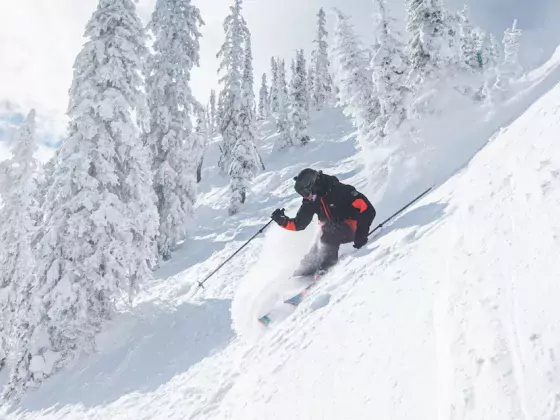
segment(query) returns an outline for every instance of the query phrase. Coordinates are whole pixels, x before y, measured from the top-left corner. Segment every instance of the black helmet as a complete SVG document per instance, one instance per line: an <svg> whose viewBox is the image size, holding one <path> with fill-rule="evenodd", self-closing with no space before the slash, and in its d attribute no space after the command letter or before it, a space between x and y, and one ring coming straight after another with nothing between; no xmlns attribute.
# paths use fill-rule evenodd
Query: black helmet
<svg viewBox="0 0 560 420"><path fill-rule="evenodd" d="M304 197L308 197L312 194L313 188L321 172L316 171L310 168L306 168L299 173L294 179L295 181L295 185L294 187L297 193Z"/></svg>

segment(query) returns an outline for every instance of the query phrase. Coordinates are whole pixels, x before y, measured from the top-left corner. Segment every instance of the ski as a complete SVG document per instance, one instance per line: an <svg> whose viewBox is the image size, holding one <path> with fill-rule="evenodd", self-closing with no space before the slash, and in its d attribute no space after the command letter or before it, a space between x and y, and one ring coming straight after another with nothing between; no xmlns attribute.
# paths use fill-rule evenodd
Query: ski
<svg viewBox="0 0 560 420"><path fill-rule="evenodd" d="M263 326L268 327L271 322L271 320L269 316L269 314L263 316L258 319L258 322L262 324Z"/></svg>
<svg viewBox="0 0 560 420"><path fill-rule="evenodd" d="M315 278L312 283L299 293L288 299L284 301L284 303L297 307L302 301L304 298L309 292L316 284L319 278Z"/></svg>
<svg viewBox="0 0 560 420"><path fill-rule="evenodd" d="M283 303L289 305L294 308L300 305L304 299L325 273L325 271L321 271L313 275L311 283L300 292L290 298L283 301ZM258 319L258 322L265 327L268 327L274 320L274 316L275 308L269 312Z"/></svg>

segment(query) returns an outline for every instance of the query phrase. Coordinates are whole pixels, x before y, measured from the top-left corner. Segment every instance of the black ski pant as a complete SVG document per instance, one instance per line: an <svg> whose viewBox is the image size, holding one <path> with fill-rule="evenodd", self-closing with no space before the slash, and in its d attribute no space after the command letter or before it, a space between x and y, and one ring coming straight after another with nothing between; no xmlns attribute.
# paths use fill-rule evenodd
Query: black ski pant
<svg viewBox="0 0 560 420"><path fill-rule="evenodd" d="M341 244L349 243L354 241L355 231L345 222L329 222L322 227L321 235L319 241L315 243L307 255L303 259L300 265L294 273L295 276L310 276L321 270L327 270L338 262L339 249Z"/></svg>

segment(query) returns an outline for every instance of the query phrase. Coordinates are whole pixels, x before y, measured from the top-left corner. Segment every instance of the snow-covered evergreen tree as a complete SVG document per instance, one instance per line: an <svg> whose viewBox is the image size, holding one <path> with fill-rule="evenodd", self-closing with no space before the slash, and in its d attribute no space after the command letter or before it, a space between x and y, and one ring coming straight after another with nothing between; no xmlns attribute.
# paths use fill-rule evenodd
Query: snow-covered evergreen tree
<svg viewBox="0 0 560 420"><path fill-rule="evenodd" d="M198 8L192 5L190 0L158 0L149 27L155 36L154 53L149 60L146 82L149 108L151 115L151 124L148 140L153 156L154 186L158 201L158 210L160 217L158 243L158 251L164 260L170 259L173 248L186 237L185 224L193 213L193 208L196 198L196 192L197 144L192 132L193 97L190 87L190 74L193 67L199 63L199 26L203 23Z"/></svg>
<svg viewBox="0 0 560 420"><path fill-rule="evenodd" d="M38 204L39 208L43 208L45 204L46 196L52 182L55 166L57 159L58 149L52 158L40 167L39 173L37 179L37 186L36 191L35 198Z"/></svg>
<svg viewBox="0 0 560 420"><path fill-rule="evenodd" d="M221 61L218 71L222 74L220 81L223 85L223 109L222 122L220 130L222 135L221 154L218 164L223 174L228 174L231 161L231 153L240 135L240 123L239 118L241 110L242 94L242 74L245 60L243 47L248 30L246 22L241 13L242 7L242 0L235 0L234 5L230 7L230 13L226 18L223 25L226 38L217 56Z"/></svg>
<svg viewBox="0 0 560 420"><path fill-rule="evenodd" d="M329 101L333 95L332 79L330 73L330 65L328 55L328 33L326 29L326 16L322 7L317 16L317 32L315 42L316 46L312 56L314 68L314 81L313 104L317 109L321 109L325 103Z"/></svg>
<svg viewBox="0 0 560 420"><path fill-rule="evenodd" d="M352 116L354 124L358 129L360 142L364 140L372 125L379 114L379 103L375 95L370 65L368 61L369 55L367 51L361 44L347 16L337 10L337 16L331 52L331 61L333 65L335 86L337 87L337 94L339 105L343 107L346 115Z"/></svg>
<svg viewBox="0 0 560 420"><path fill-rule="evenodd" d="M45 205L45 226L38 241L37 267L30 297L24 303L26 316L22 316L17 359L3 397L16 399L23 389L39 383L78 355L95 350L94 338L105 320L111 318L123 294L130 296L150 274L155 255L153 243L158 229L158 220L149 161L149 152L141 140L137 120L138 111L144 104L141 70L146 51L143 27L132 0L101 0L87 26L85 35L88 39L74 63L74 80L69 92L69 136L62 144Z"/></svg>
<svg viewBox="0 0 560 420"><path fill-rule="evenodd" d="M313 59L311 59L309 65L307 73L307 81L309 96L308 110L312 110L311 109L314 105L315 80L315 72L314 68Z"/></svg>
<svg viewBox="0 0 560 420"><path fill-rule="evenodd" d="M497 91L495 87L496 81L497 81L498 69L501 59L501 54L500 47L494 35L490 34L485 34L481 38L479 48L481 52L483 75L483 85L480 91L480 99L483 99L489 102L499 101L503 93Z"/></svg>
<svg viewBox="0 0 560 420"><path fill-rule="evenodd" d="M196 126L194 135L195 137L195 146L194 150L197 155L193 157L197 163L197 171L196 175L198 184L202 179L202 170L204 158L204 155L208 141L212 134L212 125L208 116L210 113L207 112L202 105L195 102L194 105L194 109L196 117Z"/></svg>
<svg viewBox="0 0 560 420"><path fill-rule="evenodd" d="M256 135L255 123L256 119L255 112L254 78L253 72L251 42L250 34L247 29L245 40L245 56L242 85L241 91L242 95L239 119L240 127L240 134L231 152L231 162L229 168L231 198L230 199L229 214L232 215L238 212L241 206L245 202L250 183L253 179L259 170L264 170L264 165L255 145Z"/></svg>
<svg viewBox="0 0 560 420"><path fill-rule="evenodd" d="M377 38L379 42L379 46L372 59L371 65L373 72L374 89L379 101L379 112L374 124L375 128L372 133L379 139L386 137L398 129L406 117L408 103L407 98L409 92L406 83L408 64L401 35L398 31L396 20L392 15L390 9L385 0L377 0L378 8L378 23Z"/></svg>
<svg viewBox="0 0 560 420"><path fill-rule="evenodd" d="M407 51L410 67L407 84L410 90L414 92L415 96L408 113L416 118L426 115L434 115L443 112L452 102L463 101L465 96L472 99L477 97L483 84L480 72L476 73L466 62L461 46L461 22L457 13L450 13L443 7L442 0L407 0L407 29L409 33Z"/></svg>
<svg viewBox="0 0 560 420"><path fill-rule="evenodd" d="M307 65L303 50L298 50L294 66L294 70L290 86L290 111L289 118L293 131L292 137L294 141L304 145L308 143L310 139L307 134L307 130L309 119L308 111L309 105L309 94L307 86Z"/></svg>
<svg viewBox="0 0 560 420"><path fill-rule="evenodd" d="M20 318L25 319L26 315L23 311L25 307L25 301L29 296L27 288L33 284L32 278L35 265L33 245L39 211L36 195L37 186L36 177L39 164L33 155L38 149L35 138L35 111L32 110L17 134L14 148L12 152L12 158L0 164L0 191L3 203L0 214L0 370L9 354L13 358L16 347Z"/></svg>
<svg viewBox="0 0 560 420"><path fill-rule="evenodd" d="M478 72L482 71L483 66L481 46L482 42L482 39L485 35L483 31L473 26L470 21L468 6L465 5L463 9L458 13L459 33L459 40L464 62L473 70Z"/></svg>
<svg viewBox="0 0 560 420"><path fill-rule="evenodd" d="M209 132L210 136L214 136L217 131L217 119L216 96L216 91L212 89L211 91L209 103L208 108L208 113L207 117L208 125L210 130Z"/></svg>
<svg viewBox="0 0 560 420"><path fill-rule="evenodd" d="M482 40L486 36L482 29L474 27L470 21L468 6L465 6L460 12L456 13L445 12L446 22L448 29L448 38L450 43L449 48L450 54L446 70L449 78L448 84L453 87L455 91L460 93L465 97L478 101L484 96L484 85L485 81L483 56L481 50Z"/></svg>
<svg viewBox="0 0 560 420"><path fill-rule="evenodd" d="M482 40L482 44L480 48L482 52L483 62L483 67L485 70L494 69L497 67L500 61L501 54L501 50L498 42L493 34L485 36Z"/></svg>
<svg viewBox="0 0 560 420"><path fill-rule="evenodd" d="M278 69L278 62L276 58L272 56L271 61L271 74L270 97L269 99L270 113L275 115L278 111L278 106L279 108L278 101L279 84Z"/></svg>
<svg viewBox="0 0 560 420"><path fill-rule="evenodd" d="M223 85L224 103L224 114L221 129L222 136L221 153L219 167L231 177L230 183L231 199L229 209L230 214L236 213L245 201L249 183L262 165L262 161L256 149L255 142L255 109L254 82L250 33L242 13L242 0L235 0L235 4L230 9L231 13L224 22L224 28L226 39L218 54L221 61L219 70L223 75L220 80Z"/></svg>
<svg viewBox="0 0 560 420"><path fill-rule="evenodd" d="M522 34L521 30L517 26L517 20L514 20L512 27L505 30L503 40L503 51L504 55L503 60L499 65L497 69L497 79L495 85L495 89L502 92L506 92L509 90L511 82L521 76L523 70L518 57L520 46L520 38Z"/></svg>
<svg viewBox="0 0 560 420"><path fill-rule="evenodd" d="M247 27L245 36L243 69L242 72L242 90L243 102L242 106L248 107L249 115L254 122L256 117L255 108L256 103L254 91L254 82L253 59L251 40L251 34Z"/></svg>
<svg viewBox="0 0 560 420"><path fill-rule="evenodd" d="M293 145L293 141L292 136L289 117L290 107L289 97L287 87L285 65L285 60L277 60L277 109L274 115L276 120L276 124L279 135L275 145L278 150Z"/></svg>
<svg viewBox="0 0 560 420"><path fill-rule="evenodd" d="M263 73L261 81L261 87L259 91L258 119L263 120L268 118L270 112L269 99L270 99L266 73Z"/></svg>
<svg viewBox="0 0 560 420"><path fill-rule="evenodd" d="M209 131L209 136L211 136L214 134L210 131L212 131L212 122L211 124L212 119L211 114L211 110L210 103L208 103L205 108L204 111L205 115L204 117L207 122L207 127Z"/></svg>
<svg viewBox="0 0 560 420"><path fill-rule="evenodd" d="M221 129L225 110L224 109L224 94L222 90L221 89L218 95L218 100L215 118L216 133L220 133L221 135Z"/></svg>
<svg viewBox="0 0 560 420"><path fill-rule="evenodd" d="M409 36L407 51L411 67L409 78L409 87L414 88L421 87L424 83L445 77L450 62L455 54L451 50L450 30L445 20L445 15L441 0L406 0L407 12L407 29Z"/></svg>

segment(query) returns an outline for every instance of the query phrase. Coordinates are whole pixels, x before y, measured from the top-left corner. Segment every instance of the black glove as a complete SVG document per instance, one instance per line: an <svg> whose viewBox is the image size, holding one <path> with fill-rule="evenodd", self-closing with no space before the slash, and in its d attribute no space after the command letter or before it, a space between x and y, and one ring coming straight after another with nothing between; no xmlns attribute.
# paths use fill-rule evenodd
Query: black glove
<svg viewBox="0 0 560 420"><path fill-rule="evenodd" d="M285 210L283 209L276 209L273 213L272 212L271 219L277 223L277 224L282 225L283 222L285 218Z"/></svg>
<svg viewBox="0 0 560 420"><path fill-rule="evenodd" d="M357 249L359 249L366 245L368 241L368 237L366 236L362 237L356 237L354 243L353 247Z"/></svg>

